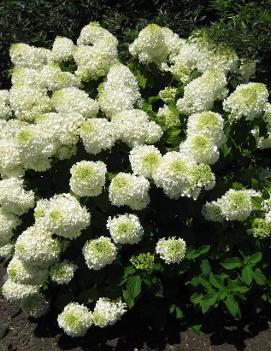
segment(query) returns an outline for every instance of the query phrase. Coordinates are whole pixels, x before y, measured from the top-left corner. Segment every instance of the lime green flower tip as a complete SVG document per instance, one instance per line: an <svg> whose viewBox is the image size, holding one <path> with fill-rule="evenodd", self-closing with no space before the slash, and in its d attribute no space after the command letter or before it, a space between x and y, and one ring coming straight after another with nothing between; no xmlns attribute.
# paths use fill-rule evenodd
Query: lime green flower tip
<svg viewBox="0 0 271 351"><path fill-rule="evenodd" d="M130 258L130 261L135 268L139 270L150 272L153 271L154 267L155 259L154 255L148 252L146 253L141 253L135 256L132 256L131 260Z"/></svg>

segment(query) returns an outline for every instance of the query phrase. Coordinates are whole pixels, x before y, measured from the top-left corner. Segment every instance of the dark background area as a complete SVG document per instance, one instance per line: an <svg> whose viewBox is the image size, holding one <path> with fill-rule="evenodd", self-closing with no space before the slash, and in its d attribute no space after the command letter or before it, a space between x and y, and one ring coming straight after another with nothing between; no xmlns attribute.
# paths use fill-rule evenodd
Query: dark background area
<svg viewBox="0 0 271 351"><path fill-rule="evenodd" d="M137 35L139 30L151 22L169 27L182 37L186 37L197 28L206 27L208 35L217 42L224 42L234 48L241 57L249 57L258 61L257 80L264 82L271 86L271 0L260 1L212 0L207 1L193 0L169 0L165 1L157 0L117 1L101 0L0 0L0 88L10 88L9 70L11 66L9 58L9 48L12 43L23 42L37 46L51 47L56 35L67 36L75 41L79 34L82 27L92 21L98 21L106 28L119 38L120 44L119 48L120 54L124 60L127 53L127 46Z"/></svg>
<svg viewBox="0 0 271 351"><path fill-rule="evenodd" d="M21 42L51 48L56 35L65 36L76 41L83 26L92 21L99 21L101 25L119 38L119 52L124 64L129 55L127 48L141 29L151 22L167 26L184 38L189 36L193 30L204 27L208 36L216 42L225 43L235 49L239 56L257 60L257 73L255 80L266 83L271 89L271 0L261 1L213 0L206 1L194 0L170 0L166 1L154 0L141 1L73 0L0 0L0 89L10 87L9 71L11 64L9 57L9 48L12 43ZM139 320L134 325L127 323L126 319L119 325L109 330L105 337L102 333L95 335L90 334L86 340L72 340L66 337L61 337L57 328L55 318L47 317L37 325L26 320L25 316L16 309L12 313L12 307L0 300L0 314L3 318L2 327L0 321L0 350L22 351L27 350L94 350L92 345L97 344L97 350L129 350L139 346L141 350L176 350L187 350L212 350L216 351L249 350L267 351L271 348L270 325L265 318L248 329L247 325L253 320L247 310L243 321L228 326L224 317L212 315L204 324L211 327L201 339L190 331L180 334L180 326L175 324L175 329L170 325L171 330L151 335L147 327ZM105 344L113 338L117 346ZM157 320L162 320L160 310L156 309L159 313ZM144 348L145 340L152 348ZM51 177L61 181L62 177ZM257 339L253 338L262 330ZM123 334L127 325L127 335ZM1 267L1 277L4 274ZM34 183L34 174L31 184ZM210 324L210 318L214 325ZM175 348L171 347L175 343Z"/></svg>

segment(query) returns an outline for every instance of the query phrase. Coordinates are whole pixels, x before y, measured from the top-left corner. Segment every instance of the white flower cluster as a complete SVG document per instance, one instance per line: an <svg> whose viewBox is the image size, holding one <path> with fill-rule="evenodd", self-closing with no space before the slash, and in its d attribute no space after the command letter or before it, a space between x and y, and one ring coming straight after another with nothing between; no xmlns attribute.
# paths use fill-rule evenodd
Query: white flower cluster
<svg viewBox="0 0 271 351"><path fill-rule="evenodd" d="M21 215L29 211L29 209L34 207L34 193L32 190L28 191L24 190L23 181L24 180L12 177L7 179L0 180L0 205L3 209L16 215Z"/></svg>
<svg viewBox="0 0 271 351"><path fill-rule="evenodd" d="M10 50L10 57L13 64L18 67L23 67L37 69L41 69L45 65L52 62L52 55L50 50L43 48L38 48L22 43L12 44Z"/></svg>
<svg viewBox="0 0 271 351"><path fill-rule="evenodd" d="M21 302L25 299L29 297L37 294L40 288L41 287L37 285L23 284L14 282L12 279L7 279L2 288L2 293L5 299L6 299L12 302Z"/></svg>
<svg viewBox="0 0 271 351"><path fill-rule="evenodd" d="M73 53L73 57L77 65L77 69L75 74L83 80L96 79L106 75L111 65L117 62L118 56L117 48L118 42L116 38L108 31L100 26L98 22L92 22L83 28L77 41L77 47L74 48Z"/></svg>
<svg viewBox="0 0 271 351"><path fill-rule="evenodd" d="M45 268L31 264L23 262L16 254L9 263L8 267L7 268L8 277L14 282L24 284L39 285L43 284L47 278L48 274L48 272L47 268ZM32 260L31 263L33 262Z"/></svg>
<svg viewBox="0 0 271 351"><path fill-rule="evenodd" d="M202 36L196 36L198 37L191 36L186 40L182 40L181 44L178 51L170 55L169 60L170 64L166 63L162 64L162 69L166 71L170 71L175 78L185 83L189 81L191 72L196 69L199 72L203 73L214 68L226 73L230 71L236 71L238 64L238 58L235 52L228 47L215 45Z"/></svg>
<svg viewBox="0 0 271 351"><path fill-rule="evenodd" d="M12 111L10 105L10 95L8 90L0 90L0 120L3 119L9 119L12 115Z"/></svg>
<svg viewBox="0 0 271 351"><path fill-rule="evenodd" d="M61 262L58 262L51 267L50 272L50 276L52 281L58 284L68 284L74 276L74 274L77 268L77 266L71 262L65 260Z"/></svg>
<svg viewBox="0 0 271 351"><path fill-rule="evenodd" d="M54 61L58 62L62 62L71 60L73 57L73 52L75 48L73 41L65 37L63 37L57 36L55 40L54 41L52 49L52 56Z"/></svg>
<svg viewBox="0 0 271 351"><path fill-rule="evenodd" d="M160 164L153 176L154 183L157 187L162 188L167 196L172 199L177 199L184 196L192 197L196 199L203 187L207 190L212 189L215 184L215 177L208 165L204 164L196 164L195 160L186 154L174 151L167 153L163 156Z"/></svg>
<svg viewBox="0 0 271 351"><path fill-rule="evenodd" d="M156 245L156 252L161 258L163 260L168 264L175 263L179 263L184 259L186 251L186 244L184 240L180 238L177 238L173 237L171 238L165 238L159 239L158 243Z"/></svg>
<svg viewBox="0 0 271 351"><path fill-rule="evenodd" d="M260 136L260 133L259 128L255 128L251 131L256 140L257 144L257 147L261 149L271 148L271 105L268 101L268 103L266 103L263 110L264 110L263 119L266 124L267 134L266 136Z"/></svg>
<svg viewBox="0 0 271 351"><path fill-rule="evenodd" d="M175 99L177 92L177 88L171 87L167 87L164 89L159 91L159 96L162 100L164 103L168 103L176 101L175 100Z"/></svg>
<svg viewBox="0 0 271 351"><path fill-rule="evenodd" d="M222 106L230 122L240 119L266 123L267 134L262 136L262 128L255 126L252 132L259 148L271 147L271 105L268 101L268 92L265 84L248 82L256 67L253 62L239 60L235 52L221 45L215 47L203 36L192 36L186 41L167 28L152 24L143 29L129 48L130 53L142 63L172 74L172 84L179 80L181 85L164 87L157 95L144 100L141 96L135 66L118 62L117 39L95 21L83 28L76 44L66 37L56 37L51 50L32 46L21 43L12 45L10 55L13 66L11 73L12 88L0 91L0 256L6 258L13 256L7 267L8 278L3 287L3 294L6 299L20 302L23 311L28 315L37 318L48 311L49 303L42 294L49 281L64 286L72 280L78 267L71 260L70 252L84 242L81 255L90 270L97 271L119 260L119 249L124 245L144 243L144 231L139 215L122 212L116 215L116 207L126 206L135 211L144 210L151 202L149 194L151 184L159 188L171 199L190 197L196 200L202 191L213 189L216 179L211 167L219 158L219 149L226 140L222 115L211 109L220 110ZM86 306L73 302L69 303L58 317L59 326L70 336L83 336L92 325L103 328L114 324L125 313L127 306L120 300L113 301L100 296L92 313ZM46 172L58 161L66 159L71 176L69 182L71 193L61 193L60 188L52 198L39 199L34 210L35 223L18 233L22 216L35 206L35 193L29 189L34 172ZM253 211L255 191L230 189L218 200L206 203L202 210L204 218L211 221L245 221ZM186 242L178 236L159 239L153 252L141 252L129 258L134 268L151 272L155 269L155 253L167 264L180 263L186 256ZM94 204L93 212L103 216L107 206L100 207L106 191L113 211L106 224L110 236L88 236L87 230L92 216L81 203ZM271 199L265 201L259 218L252 217L252 236L263 239L271 234ZM228 97L227 78L232 72L241 83ZM127 158L111 158L111 149L128 150L125 144L131 149ZM170 147L170 138L183 141L176 148ZM51 172L37 175L39 185ZM152 82L144 74L140 77L146 80L146 92ZM186 138L181 140L186 119L187 123ZM45 190L38 185L37 198ZM106 175L111 181L107 190ZM93 201L86 197L101 196Z"/></svg>
<svg viewBox="0 0 271 351"><path fill-rule="evenodd" d="M40 172L48 170L51 166L51 158L55 152L55 145L53 141L45 130L36 125L30 125L21 128L16 135L15 140L20 162L22 163L25 169L32 169Z"/></svg>
<svg viewBox="0 0 271 351"><path fill-rule="evenodd" d="M38 226L31 226L19 235L15 244L15 254L7 267L8 279L3 285L2 292L6 299L12 301L20 302L23 310L26 314L36 318L47 312L49 305L43 296L39 294L39 290L48 278L48 267L59 258L61 250L61 246L59 242L53 238L50 232ZM1 208L1 216L4 216L5 226L2 230L6 238L8 231L12 233L12 229L19 224L19 220L14 215L6 214ZM9 256L8 247L12 244L7 244L1 248L0 252L2 256ZM13 180L11 178L7 180Z"/></svg>
<svg viewBox="0 0 271 351"><path fill-rule="evenodd" d="M230 113L230 119L237 120L243 117L247 120L252 120L263 112L265 106L268 101L268 91L265 85L261 83L249 83L239 85L236 89L223 103L223 107L225 111Z"/></svg>
<svg viewBox="0 0 271 351"><path fill-rule="evenodd" d="M90 98L86 92L82 90L78 89L74 87L68 87L70 88L65 88L57 91L53 93L51 100L54 107L58 113L63 114L71 113L75 112L80 113L84 117L88 118L95 117L98 111L98 106L97 102Z"/></svg>
<svg viewBox="0 0 271 351"><path fill-rule="evenodd" d="M75 337L84 336L89 328L93 324L92 319L92 314L87 307L78 303L69 303L59 315L57 320L59 325L65 332L68 336Z"/></svg>
<svg viewBox="0 0 271 351"><path fill-rule="evenodd" d="M15 120L10 120L2 124L3 132L0 138L0 172L3 177L17 177L23 174L25 169L31 169L40 172L48 170L51 166L51 162L54 157L61 159L70 158L76 151L76 146L79 136L79 128L84 119L79 113L72 113L64 115L60 115L56 113L48 113L39 117L36 124L29 124Z"/></svg>
<svg viewBox="0 0 271 351"><path fill-rule="evenodd" d="M24 173L23 166L21 162L18 149L13 137L11 135L10 137L2 135L2 139L0 136L0 173L2 177L2 178L9 177L17 177L23 174Z"/></svg>
<svg viewBox="0 0 271 351"><path fill-rule="evenodd" d="M61 68L55 63L51 63L53 64L46 65L39 71L32 68L15 67L12 72L12 81L13 87L20 87L24 86L31 89L38 89L46 98L46 91L53 91L64 88L69 87L80 87L81 83L80 79L73 74L69 72L65 71L61 71Z"/></svg>
<svg viewBox="0 0 271 351"><path fill-rule="evenodd" d="M239 59L234 50L222 44L215 43L206 36L204 32L200 30L193 34L187 39L180 38L168 28L157 26L159 25L151 24L141 30L137 39L129 46L129 50L132 56L137 57L140 62L147 64L153 62L157 64L162 71L169 71L178 80L186 84L191 78L191 73L195 71L203 73L211 69L217 69L222 72L227 74L229 72L238 73L243 82L248 82L251 77L255 74L255 62L250 60Z"/></svg>
<svg viewBox="0 0 271 351"><path fill-rule="evenodd" d="M157 116L159 119L163 124L166 129L168 129L172 127L175 127L180 125L180 119L178 115L170 109L168 105L164 104L163 106L159 108L157 112Z"/></svg>
<svg viewBox="0 0 271 351"><path fill-rule="evenodd" d="M32 88L26 85L19 84L21 85L13 85L10 91L10 103L11 107L15 114L16 118L29 122L33 122L39 115L48 112L52 111L52 105L51 101L49 97L43 90L32 87Z"/></svg>
<svg viewBox="0 0 271 351"><path fill-rule="evenodd" d="M116 134L116 139L121 141L131 147L138 145L147 144L154 144L160 139L162 135L162 131L160 126L153 121L149 121L147 113L142 110L136 109L123 111L113 116L112 120L112 124Z"/></svg>
<svg viewBox="0 0 271 351"><path fill-rule="evenodd" d="M66 334L72 337L77 337L84 336L89 328L93 325L97 326L101 328L115 324L122 316L126 311L127 305L120 300L112 301L106 298L99 298L92 313L86 306L78 304L73 302L66 305L63 311L58 317L58 323L60 327L64 330Z"/></svg>
<svg viewBox="0 0 271 351"><path fill-rule="evenodd" d="M227 82L226 77L224 73L217 69L211 69L201 74L203 75L193 80L185 86L184 91L184 96L177 101L177 107L179 111L185 114L189 114L211 110L215 101L218 100L223 100L226 96L228 92L226 86Z"/></svg>
<svg viewBox="0 0 271 351"><path fill-rule="evenodd" d="M252 228L247 231L252 234L255 238L262 239L266 239L264 238L270 237L271 233L271 218L270 213L268 214L266 214L266 218L262 218L258 217L254 219L253 220L252 224Z"/></svg>
<svg viewBox="0 0 271 351"><path fill-rule="evenodd" d="M79 133L84 145L85 149L87 153L96 155L97 154L104 150L110 149L114 144L116 140L115 131L111 122L104 118L93 118L87 120L82 123Z"/></svg>
<svg viewBox="0 0 271 351"><path fill-rule="evenodd" d="M73 112L75 113L60 114L52 112L50 113L44 114L38 118L37 123L37 127L41 129L47 136L49 140L51 140L54 146L54 150L53 155L60 160L71 158L75 154L77 150L76 145L78 141L79 137L79 133L80 127L84 120L83 116L79 113Z"/></svg>
<svg viewBox="0 0 271 351"><path fill-rule="evenodd" d="M90 223L90 214L85 207L82 207L75 197L69 194L60 194L56 195L49 200L45 199L43 200L39 200L35 209L35 213L36 225L39 227L44 228L57 235L71 240L80 236L82 231L88 227Z"/></svg>
<svg viewBox="0 0 271 351"><path fill-rule="evenodd" d="M201 134L196 134L188 137L180 146L180 151L181 153L185 153L188 155L190 154L194 159L197 163L203 163L212 165L212 164L216 163L219 157L218 147L211 141L208 137Z"/></svg>
<svg viewBox="0 0 271 351"><path fill-rule="evenodd" d="M101 236L101 237L86 242L83 248L83 255L85 259L87 265L89 269L99 270L107 265L112 263L115 259L117 254L117 250L115 245L111 241L108 237Z"/></svg>
<svg viewBox="0 0 271 351"><path fill-rule="evenodd" d="M161 27L155 24L151 24L146 27L140 31L137 39L129 46L129 50L132 56L137 56L141 63L149 63L153 62L159 65L166 61L169 55L177 52L182 42L178 35L174 33L169 29L165 27Z"/></svg>
<svg viewBox="0 0 271 351"><path fill-rule="evenodd" d="M57 37L54 42L52 50L31 46L22 43L11 45L10 56L13 64L12 75L12 86L11 90L0 90L0 121L8 119L14 115L17 119L35 124L19 126L28 129L22 131L18 127L18 142L15 132L12 138L1 135L0 140L0 171L3 176L17 176L22 175L25 169L32 169L39 172L48 170L51 166L51 160L55 157L61 160L73 156L76 152L76 147L80 125L86 118L95 117L99 109L98 103L87 95L82 89L81 79L87 79L105 76L112 65L117 62L117 41L115 37L97 23L93 22L83 28L77 42L77 47L70 39L63 37ZM122 65L122 70L126 72L123 76L123 83L119 87L120 92L125 85L140 97L136 79L126 66ZM61 70L60 64L65 61L69 63L74 59L77 66L76 74ZM119 81L119 71L112 75L115 83ZM111 137L112 143L105 143L107 148L112 146L115 139ZM87 142L94 148L95 140ZM12 119L10 124L14 126ZM101 145L101 149L105 148Z"/></svg>
<svg viewBox="0 0 271 351"><path fill-rule="evenodd" d="M253 209L252 197L257 196L257 192L253 190L239 190L229 189L222 197L215 201L207 202L203 208L202 213L206 220L211 221L222 222L223 220L232 221L243 221L247 219L250 215Z"/></svg>
<svg viewBox="0 0 271 351"><path fill-rule="evenodd" d="M109 198L112 204L112 205L120 207L125 205L129 207L134 210L141 210L145 208L149 204L150 200L148 192L150 187L150 184L148 180L142 176L137 176L132 174L120 172L113 178L109 187Z"/></svg>
<svg viewBox="0 0 271 351"><path fill-rule="evenodd" d="M131 214L126 214L111 218L110 216L107 221L107 227L113 240L117 244L137 244L141 240L144 233L143 227L141 225L138 216Z"/></svg>
<svg viewBox="0 0 271 351"><path fill-rule="evenodd" d="M265 200L263 206L264 211L265 209L265 220L271 224L271 194L269 194L269 199Z"/></svg>
<svg viewBox="0 0 271 351"><path fill-rule="evenodd" d="M97 301L94 309L92 315L93 324L96 326L103 328L114 324L119 320L126 311L127 307L125 303L121 302L121 300L113 301L108 300L110 299L104 298L99 298L99 300Z"/></svg>
<svg viewBox="0 0 271 351"><path fill-rule="evenodd" d="M10 243L6 244L2 245L4 246L0 246L0 257L3 258L10 258L12 256L14 248L14 244Z"/></svg>
<svg viewBox="0 0 271 351"><path fill-rule="evenodd" d="M58 240L53 238L51 232L48 231L39 226L35 225L22 232L18 238L15 245L15 253L22 262L30 265L35 266L48 267L57 260L60 254L61 250L61 246Z"/></svg>
<svg viewBox="0 0 271 351"><path fill-rule="evenodd" d="M98 100L100 108L105 114L108 118L112 118L112 116L124 110L131 110L139 99L140 95L138 84L136 79L132 72L124 64L117 63L110 68L105 81L100 88Z"/></svg>
<svg viewBox="0 0 271 351"><path fill-rule="evenodd" d="M197 113L189 116L187 126L187 138L180 146L180 152L192 156L197 163L203 163L212 165L217 161L219 157L219 153L218 149L222 144L225 138L223 131L223 119L218 113L210 112L203 112L201 113Z"/></svg>
<svg viewBox="0 0 271 351"><path fill-rule="evenodd" d="M49 305L43 296L39 294L39 290L48 278L48 267L58 260L61 250L61 245L59 241L53 238L51 232L39 226L34 225L28 228L19 235L15 244L15 253L7 268L8 278L3 287L2 292L4 296L7 300L16 301L20 302L23 310L27 315L37 318L48 311ZM6 226L3 230L12 231L13 227L19 224L18 219L13 215L5 215L5 212L0 213L6 216ZM12 244L7 244L1 248L0 252L2 256L9 256L8 247Z"/></svg>
<svg viewBox="0 0 271 351"><path fill-rule="evenodd" d="M99 161L95 162L91 161L81 161L72 166L71 171L70 169L71 174L70 185L71 190L77 195L81 197L84 196L90 196L92 197L97 196L102 193L103 188L105 184L106 166L103 162Z"/></svg>
<svg viewBox="0 0 271 351"><path fill-rule="evenodd" d="M130 151L129 158L131 165L132 170L135 175L144 176L145 178L152 179L154 173L159 166L162 158L162 156L160 152L155 146L151 145L140 145L136 146Z"/></svg>
<svg viewBox="0 0 271 351"><path fill-rule="evenodd" d="M11 240L13 236L15 228L21 223L21 220L15 215L7 211L0 207L0 247L1 247L9 243L10 243Z"/></svg>
<svg viewBox="0 0 271 351"><path fill-rule="evenodd" d="M37 294L29 296L22 301L21 304L22 311L28 316L30 316L34 318L38 318L43 315L46 314L49 308L49 304L46 300L44 296L41 294Z"/></svg>

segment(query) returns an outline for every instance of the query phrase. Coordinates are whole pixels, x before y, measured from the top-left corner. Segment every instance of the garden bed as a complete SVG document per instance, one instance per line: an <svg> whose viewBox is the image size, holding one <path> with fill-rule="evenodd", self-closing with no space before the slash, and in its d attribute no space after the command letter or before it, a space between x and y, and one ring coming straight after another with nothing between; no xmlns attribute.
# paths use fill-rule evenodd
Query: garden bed
<svg viewBox="0 0 271 351"><path fill-rule="evenodd" d="M27 318L18 305L9 303L0 298L0 313L1 317L0 328L0 351L62 351L66 350L75 351L152 351L160 350L167 351L242 351L269 351L271 347L271 330L270 326L267 322L254 326L251 329L247 328L242 329L242 326L223 327L212 333L204 335L198 335L193 330L183 331L177 324L172 331L158 332L149 332L140 328L136 325L132 326L127 330L123 329L123 325L120 327L108 332L107 335L94 335L90 331L84 339L78 340L63 336L54 319L50 315L37 321L32 320ZM0 269L1 277L3 280L4 270L2 263ZM219 324L219 318L213 324Z"/></svg>

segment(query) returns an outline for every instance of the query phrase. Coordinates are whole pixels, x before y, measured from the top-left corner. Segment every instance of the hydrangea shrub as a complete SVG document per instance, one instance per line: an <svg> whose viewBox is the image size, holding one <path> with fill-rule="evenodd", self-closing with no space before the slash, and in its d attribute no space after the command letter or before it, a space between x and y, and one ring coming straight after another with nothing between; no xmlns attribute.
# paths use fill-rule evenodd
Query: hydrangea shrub
<svg viewBox="0 0 271 351"><path fill-rule="evenodd" d="M155 319L162 308L164 316L186 319L191 311L205 313L218 307L235 318L240 316L248 301L253 298L257 311L264 310L271 300L268 272L271 225L271 160L266 151L271 145L271 109L266 85L252 81L254 71L240 59L234 51L222 45L216 47L199 35L183 39L169 29L152 24L143 29L129 47L130 62L122 62L118 55L118 39L97 23L93 22L83 28L75 45L69 38L57 37L51 50L20 43L11 45L10 55L13 66L11 72L12 89L0 91L0 222L0 256L6 260L8 277L1 291L7 300L19 302L26 315L37 318L51 310L58 314L57 321L66 334L73 337L82 336L92 327L104 328L114 324L132 309L139 311L142 317Z"/></svg>

